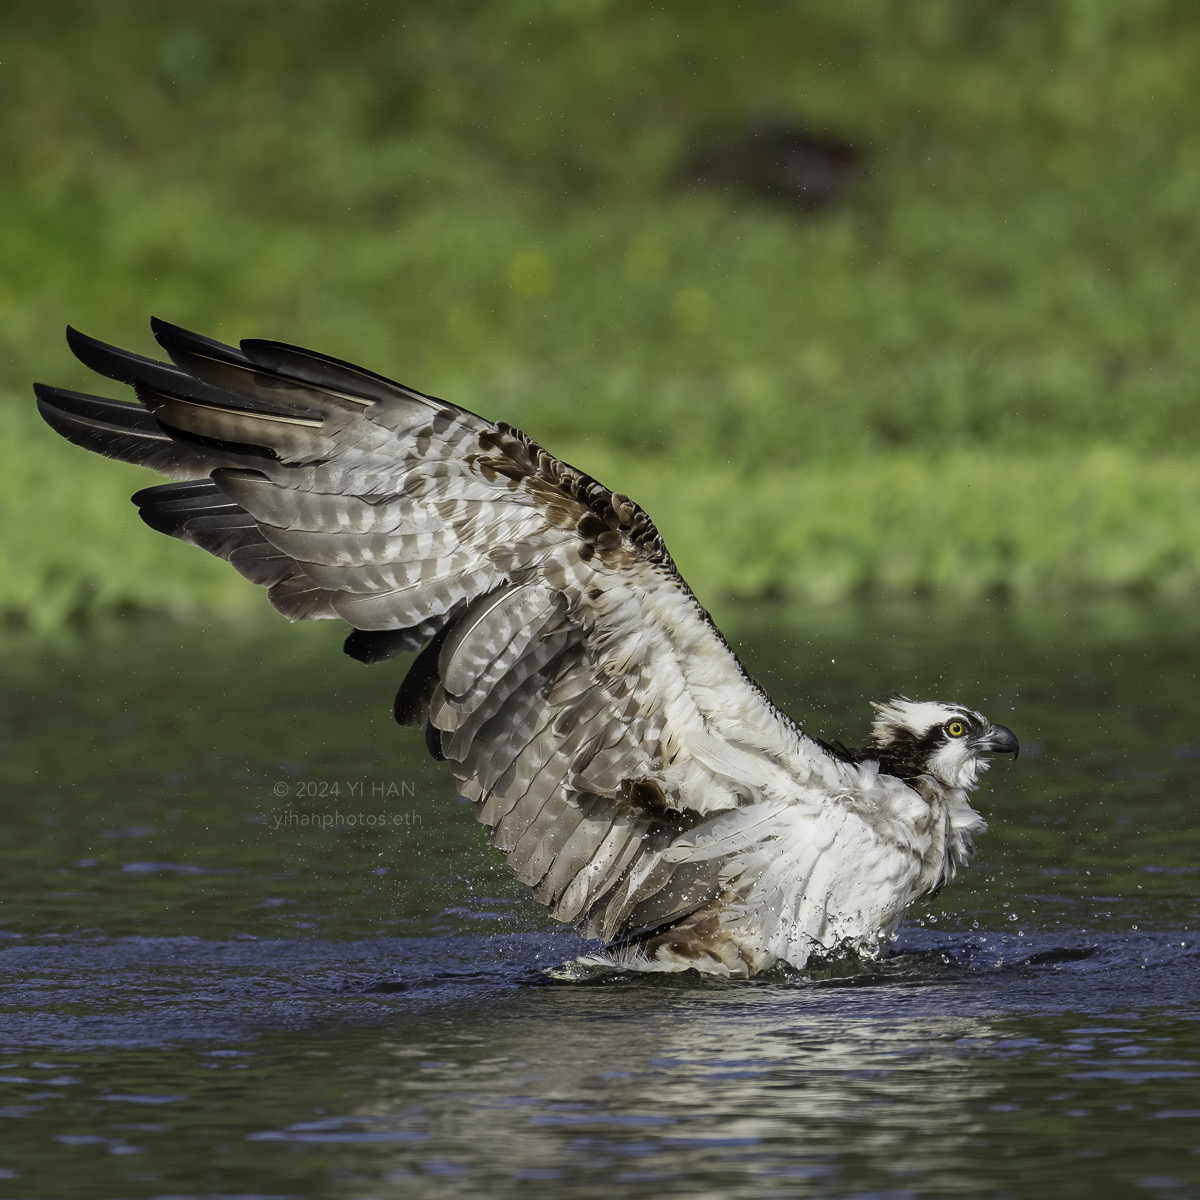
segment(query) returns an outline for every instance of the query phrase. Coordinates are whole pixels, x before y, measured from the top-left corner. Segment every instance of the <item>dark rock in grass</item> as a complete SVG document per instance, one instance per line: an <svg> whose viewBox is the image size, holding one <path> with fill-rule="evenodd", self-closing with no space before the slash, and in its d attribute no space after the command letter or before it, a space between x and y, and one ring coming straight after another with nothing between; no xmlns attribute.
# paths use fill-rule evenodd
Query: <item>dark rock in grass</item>
<svg viewBox="0 0 1200 1200"><path fill-rule="evenodd" d="M807 212L815 212L842 201L861 169L865 154L859 148L829 136L815 133L776 118L750 122L742 133L727 140L717 140L694 146L677 171L678 182L713 185L778 201Z"/></svg>

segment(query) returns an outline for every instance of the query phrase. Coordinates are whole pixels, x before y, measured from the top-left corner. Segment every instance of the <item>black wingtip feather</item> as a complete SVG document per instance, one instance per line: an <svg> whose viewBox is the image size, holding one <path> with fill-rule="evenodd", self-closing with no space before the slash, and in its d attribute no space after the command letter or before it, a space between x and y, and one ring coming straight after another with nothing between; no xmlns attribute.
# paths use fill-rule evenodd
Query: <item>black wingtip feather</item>
<svg viewBox="0 0 1200 1200"><path fill-rule="evenodd" d="M152 415L140 404L106 398L36 383L33 386L39 412L47 422L59 432L63 432L61 426L73 423L84 423L97 426L101 425L148 435L162 434Z"/></svg>
<svg viewBox="0 0 1200 1200"><path fill-rule="evenodd" d="M70 348L77 358L94 371L118 382L133 386L143 403L154 409L158 397L174 398L230 410L277 416L310 418L321 414L289 397L270 403L259 400L250 400L234 391L208 382L185 368L139 355L102 342L68 326L67 340ZM236 356L238 352L230 349L229 353Z"/></svg>
<svg viewBox="0 0 1200 1200"><path fill-rule="evenodd" d="M400 654L405 653L417 648L413 643L413 634L409 629L381 631L355 629L347 637L343 646L344 653L362 663L372 665L389 660Z"/></svg>
<svg viewBox="0 0 1200 1200"><path fill-rule="evenodd" d="M168 475L206 473L211 466L202 455L181 444L169 434L147 409L140 405L36 384L35 389L39 414L54 431L76 445L109 458L147 467Z"/></svg>
<svg viewBox="0 0 1200 1200"><path fill-rule="evenodd" d="M397 691L393 711L396 722L403 727L418 727L428 720L430 700L438 681L438 666L441 649L453 623L444 627L417 656Z"/></svg>
<svg viewBox="0 0 1200 1200"><path fill-rule="evenodd" d="M162 500L169 488L173 500L199 500L208 501L223 496L216 484L209 479L204 479L172 484L157 484L140 490L132 495L131 501L139 507L156 503Z"/></svg>
<svg viewBox="0 0 1200 1200"><path fill-rule="evenodd" d="M431 724L426 724L425 731L425 738L428 751L434 760L440 762L448 761L443 751L441 739L441 731L437 729Z"/></svg>
<svg viewBox="0 0 1200 1200"><path fill-rule="evenodd" d="M315 386L341 392L374 402L392 399L396 393L434 402L454 411L463 411L456 406L347 361L287 343L260 339L243 339L240 344L242 350L255 365L284 377Z"/></svg>
<svg viewBox="0 0 1200 1200"><path fill-rule="evenodd" d="M82 363L103 376L125 384L133 384L145 377L145 370L149 368L156 371L171 370L160 363L95 339L68 325L66 332L66 340L71 351Z"/></svg>
<svg viewBox="0 0 1200 1200"><path fill-rule="evenodd" d="M140 490L132 498L144 523L156 531L171 536L180 536L189 521L207 515L225 514L230 516L245 513L242 509L228 500L216 485L209 480L182 483L162 484Z"/></svg>
<svg viewBox="0 0 1200 1200"><path fill-rule="evenodd" d="M159 345L174 359L176 354L185 355L198 355L239 366L251 366L251 360L237 348L193 332L156 317L151 317L150 324L152 333Z"/></svg>

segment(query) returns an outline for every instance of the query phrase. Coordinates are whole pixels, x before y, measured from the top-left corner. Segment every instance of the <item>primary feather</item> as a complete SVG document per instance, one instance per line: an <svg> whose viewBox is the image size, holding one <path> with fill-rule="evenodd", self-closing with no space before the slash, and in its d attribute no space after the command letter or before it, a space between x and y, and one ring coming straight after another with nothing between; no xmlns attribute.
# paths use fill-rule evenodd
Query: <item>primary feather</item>
<svg viewBox="0 0 1200 1200"><path fill-rule="evenodd" d="M457 784L514 870L554 916L609 944L605 960L638 967L747 976L782 961L801 968L812 954L844 944L876 954L914 900L949 879L984 824L965 799L975 777L961 762L953 779L887 768L895 733L912 762L950 753L933 736L954 708L896 700L880 712L871 746L856 752L810 738L776 708L747 673L679 574L651 520L635 503L551 456L525 434L343 362L280 343L251 340L234 349L155 320L153 330L172 364L142 358L69 331L70 348L93 370L133 387L140 403L131 405L38 385L40 413L61 435L100 454L146 465L178 481L141 491L133 498L150 526L226 559L291 619L341 618L353 626L346 652L369 663L423 647L396 696L399 722L425 727L431 750L451 764Z"/></svg>

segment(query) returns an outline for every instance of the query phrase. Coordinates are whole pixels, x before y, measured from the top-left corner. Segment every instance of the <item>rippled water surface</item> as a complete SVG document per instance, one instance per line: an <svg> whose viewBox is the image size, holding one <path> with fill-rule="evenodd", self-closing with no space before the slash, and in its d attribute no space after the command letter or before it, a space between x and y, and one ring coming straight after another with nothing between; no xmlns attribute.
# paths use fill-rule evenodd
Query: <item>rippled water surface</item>
<svg viewBox="0 0 1200 1200"><path fill-rule="evenodd" d="M0 741L0 1197L629 1195L744 1196L1200 1196L1200 720L1194 664L1200 620L1187 611L1126 605L1018 610L982 605L721 614L750 668L809 730L855 743L867 733L867 697L894 691L966 702L1018 731L1022 759L998 762L977 797L992 826L971 869L939 899L914 910L891 958L870 968L830 967L815 976L733 984L686 978L553 983L542 973L580 950L507 876L418 736L389 723L397 666L362 667L339 656L336 629L124 626L53 642L6 637Z"/></svg>

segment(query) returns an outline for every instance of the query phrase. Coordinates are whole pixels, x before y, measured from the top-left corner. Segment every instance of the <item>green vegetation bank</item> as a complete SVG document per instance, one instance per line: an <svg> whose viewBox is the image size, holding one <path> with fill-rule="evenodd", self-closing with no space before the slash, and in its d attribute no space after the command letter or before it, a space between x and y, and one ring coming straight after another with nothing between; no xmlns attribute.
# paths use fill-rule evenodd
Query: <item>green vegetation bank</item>
<svg viewBox="0 0 1200 1200"><path fill-rule="evenodd" d="M95 389L61 342L64 323L147 352L149 313L227 340L261 335L314 346L512 423L649 508L701 598L777 595L827 601L858 593L1044 596L1076 591L1139 590L1185 597L1200 584L1200 237L1200 7L1179 1L824 0L746 5L550 0L444 4L375 4L44 0L0 13L0 613L44 627L107 611L253 611L264 601L225 566L140 528L126 497L150 477L75 451L39 423L28 387L32 379ZM868 165L845 204L809 216L758 199L672 183L677 162L696 141L777 112L861 145Z"/></svg>

